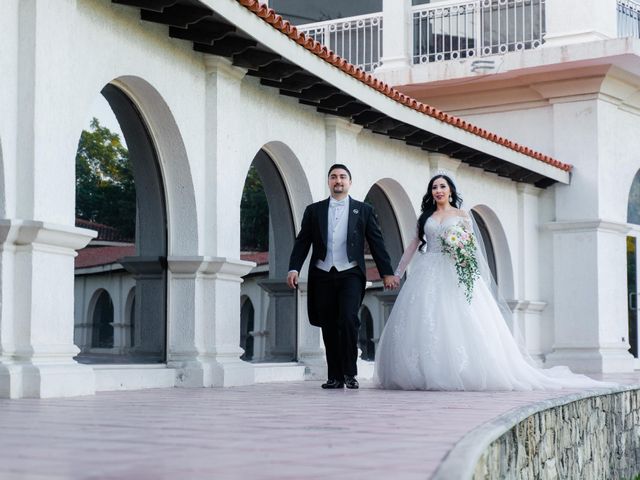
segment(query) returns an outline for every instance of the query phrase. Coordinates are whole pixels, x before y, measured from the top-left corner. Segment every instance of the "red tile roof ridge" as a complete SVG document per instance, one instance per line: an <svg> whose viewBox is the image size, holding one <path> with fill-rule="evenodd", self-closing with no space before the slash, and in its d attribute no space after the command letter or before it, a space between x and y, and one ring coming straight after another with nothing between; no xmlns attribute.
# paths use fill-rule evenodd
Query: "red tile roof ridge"
<svg viewBox="0 0 640 480"><path fill-rule="evenodd" d="M256 0L235 0L240 4L305 48L329 63L390 98L412 109L480 137L555 167L566 172L570 172L574 166L559 161L551 157L497 135L467 122L458 117L443 112L402 93L370 74L365 72L330 50L324 45L301 32L292 24L270 8Z"/></svg>

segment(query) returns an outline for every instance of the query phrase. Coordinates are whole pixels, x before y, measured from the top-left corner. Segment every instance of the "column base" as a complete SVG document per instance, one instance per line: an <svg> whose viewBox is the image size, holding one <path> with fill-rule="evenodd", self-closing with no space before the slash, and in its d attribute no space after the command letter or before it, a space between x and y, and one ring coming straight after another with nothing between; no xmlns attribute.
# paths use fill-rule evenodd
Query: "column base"
<svg viewBox="0 0 640 480"><path fill-rule="evenodd" d="M326 380L328 375L326 360L324 354L310 354L308 355L300 355L299 359L299 363L305 365L305 380Z"/></svg>
<svg viewBox="0 0 640 480"><path fill-rule="evenodd" d="M39 364L14 363L12 364L0 364L0 398L45 398L78 396L95 394L95 375L92 367L75 363L63 364Z"/></svg>
<svg viewBox="0 0 640 480"><path fill-rule="evenodd" d="M362 358L358 358L357 362L358 374L358 378L362 380L369 380L373 379L374 369L375 362L361 359Z"/></svg>
<svg viewBox="0 0 640 480"><path fill-rule="evenodd" d="M579 348L562 348L555 350L546 356L545 365L546 368L556 366L566 366L576 373L603 373L632 372L634 369L634 358L627 350L617 349Z"/></svg>
<svg viewBox="0 0 640 480"><path fill-rule="evenodd" d="M255 375L253 365L243 361L238 358L210 358L212 359L190 361L188 362L170 362L167 366L177 369L176 382L176 387L190 388L197 387L224 387L248 385L255 383Z"/></svg>

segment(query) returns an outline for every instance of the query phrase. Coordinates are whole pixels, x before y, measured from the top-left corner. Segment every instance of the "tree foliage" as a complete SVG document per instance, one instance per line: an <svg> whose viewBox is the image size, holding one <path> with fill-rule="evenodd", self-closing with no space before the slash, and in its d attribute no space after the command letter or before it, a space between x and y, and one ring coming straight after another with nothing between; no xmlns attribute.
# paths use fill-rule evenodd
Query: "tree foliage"
<svg viewBox="0 0 640 480"><path fill-rule="evenodd" d="M244 251L268 251L269 241L269 210L266 196L262 182L256 169L252 165L249 170L245 183L241 203L241 249Z"/></svg>
<svg viewBox="0 0 640 480"><path fill-rule="evenodd" d="M130 238L135 237L136 197L135 186L127 149L122 143L119 136L100 124L98 119L93 118L90 123L90 131L82 130L76 157L76 216L91 221L111 226L119 230L123 236Z"/></svg>

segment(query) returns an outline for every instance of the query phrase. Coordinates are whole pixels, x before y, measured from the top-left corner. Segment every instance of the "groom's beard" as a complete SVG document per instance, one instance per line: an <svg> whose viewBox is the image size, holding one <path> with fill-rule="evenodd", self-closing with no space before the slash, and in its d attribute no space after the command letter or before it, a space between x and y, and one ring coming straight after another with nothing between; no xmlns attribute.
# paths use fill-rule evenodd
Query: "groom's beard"
<svg viewBox="0 0 640 480"><path fill-rule="evenodd" d="M333 193L344 193L344 186L340 185L337 185L333 187Z"/></svg>

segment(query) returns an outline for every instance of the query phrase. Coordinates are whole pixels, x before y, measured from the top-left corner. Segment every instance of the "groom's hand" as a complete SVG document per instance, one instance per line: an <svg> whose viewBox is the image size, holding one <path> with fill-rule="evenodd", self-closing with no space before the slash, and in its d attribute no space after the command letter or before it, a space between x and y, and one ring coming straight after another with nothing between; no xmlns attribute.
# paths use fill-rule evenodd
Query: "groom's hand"
<svg viewBox="0 0 640 480"><path fill-rule="evenodd" d="M292 271L288 273L287 279L287 283L289 287L293 289L297 288L298 282L298 272L296 271Z"/></svg>
<svg viewBox="0 0 640 480"><path fill-rule="evenodd" d="M399 277L395 275L387 275L383 276L383 284L385 289L395 289L399 287L400 281L400 277Z"/></svg>

